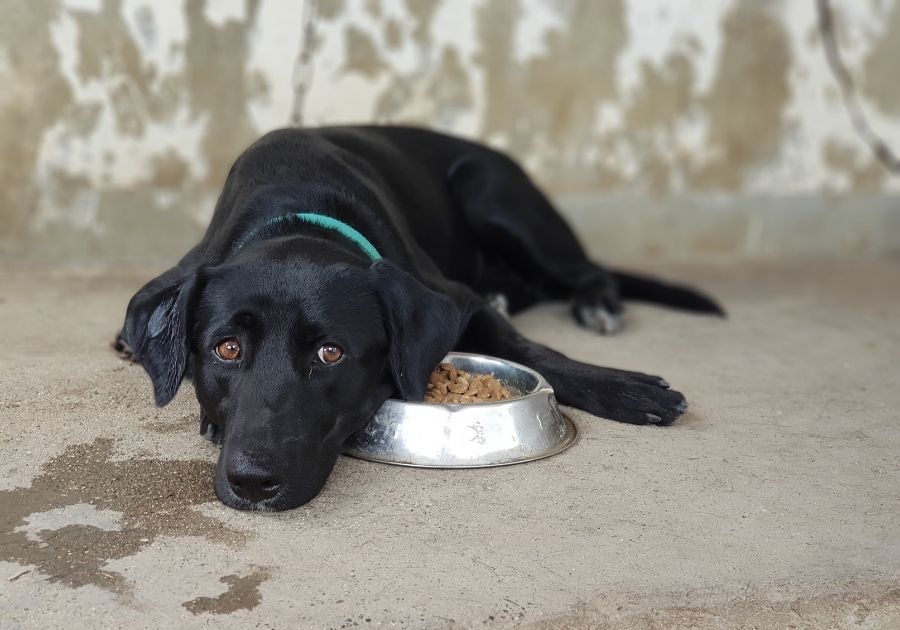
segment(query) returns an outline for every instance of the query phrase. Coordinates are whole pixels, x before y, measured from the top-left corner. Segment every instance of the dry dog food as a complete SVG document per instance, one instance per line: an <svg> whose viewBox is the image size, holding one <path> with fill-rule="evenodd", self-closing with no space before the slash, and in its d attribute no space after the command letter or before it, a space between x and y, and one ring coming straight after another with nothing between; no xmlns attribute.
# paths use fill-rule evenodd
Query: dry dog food
<svg viewBox="0 0 900 630"><path fill-rule="evenodd" d="M513 393L490 374L472 374L458 369L450 363L441 363L430 376L425 398L425 402L432 403L461 403L465 404L489 402L508 399L512 397Z"/></svg>

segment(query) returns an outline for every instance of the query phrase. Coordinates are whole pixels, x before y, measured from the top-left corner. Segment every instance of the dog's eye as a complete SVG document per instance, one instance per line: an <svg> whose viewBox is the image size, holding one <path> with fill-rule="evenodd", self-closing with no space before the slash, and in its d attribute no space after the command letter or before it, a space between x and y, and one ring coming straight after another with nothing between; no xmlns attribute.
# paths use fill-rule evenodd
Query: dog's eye
<svg viewBox="0 0 900 630"><path fill-rule="evenodd" d="M326 364L333 364L339 361L343 356L344 352L342 348L332 343L327 343L320 348L317 353L319 360Z"/></svg>
<svg viewBox="0 0 900 630"><path fill-rule="evenodd" d="M239 359L241 355L241 348L239 342L234 338L228 338L219 342L215 348L215 352L218 357L224 361L235 361Z"/></svg>

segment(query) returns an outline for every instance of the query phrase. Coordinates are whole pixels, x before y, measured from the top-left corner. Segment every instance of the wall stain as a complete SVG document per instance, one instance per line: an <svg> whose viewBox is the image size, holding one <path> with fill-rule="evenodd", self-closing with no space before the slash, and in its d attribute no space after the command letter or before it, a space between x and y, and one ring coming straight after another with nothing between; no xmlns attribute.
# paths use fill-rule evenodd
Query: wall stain
<svg viewBox="0 0 900 630"><path fill-rule="evenodd" d="M318 4L318 15L325 20L333 20L343 13L345 9L344 4L344 0L321 0Z"/></svg>
<svg viewBox="0 0 900 630"><path fill-rule="evenodd" d="M642 81L635 94L626 115L626 123L631 128L642 128L660 125L671 128L678 118L687 114L697 102L693 95L695 79L694 69L690 58L682 52L673 52L664 59L661 69L647 62L641 64Z"/></svg>
<svg viewBox="0 0 900 630"><path fill-rule="evenodd" d="M355 52L353 61L348 60L347 67L371 74L373 59L377 62L379 74L387 75L387 83L376 95L372 118L377 122L404 122L452 130L460 117L470 112L474 104L469 64L454 46L448 45L438 48L432 41L430 31L434 16L440 3L432 0L421 2L410 0L405 4L410 16L405 24L412 29L408 37L401 23L393 18L387 18L382 25L387 51L394 51L410 44L419 60L414 69L404 72L388 63L390 54L379 57L376 50ZM351 26L344 34L349 35L354 31Z"/></svg>
<svg viewBox="0 0 900 630"><path fill-rule="evenodd" d="M70 11L78 27L78 63L76 71L82 83L110 80L110 99L118 132L124 136L141 137L144 133L149 111L158 99L153 87L155 68L143 64L140 48L122 18L121 0L105 0L99 12ZM98 46L96 42L104 42L103 46Z"/></svg>
<svg viewBox="0 0 900 630"><path fill-rule="evenodd" d="M364 9L369 16L375 19L381 18L382 13L382 9L381 5L380 0L365 0Z"/></svg>
<svg viewBox="0 0 900 630"><path fill-rule="evenodd" d="M580 168L586 161L586 155L597 148L598 136L591 132L599 106L606 101L614 101L616 96L616 59L627 42L622 1L569 0L552 5L560 13L566 28L561 31L550 31L545 35L544 52L521 64L514 57L514 29L509 27L522 19L522 9L519 1L485 3L478 11L479 62L484 69L482 86L486 97L481 136L504 143L511 152L520 156L538 156L530 165L538 173L542 182L552 182L553 188L574 190L586 187L595 188L598 174L592 169Z"/></svg>
<svg viewBox="0 0 900 630"><path fill-rule="evenodd" d="M658 195L668 192L675 186L675 175L681 170L681 165L689 162L690 156L678 149L677 124L697 109L697 100L694 94L695 74L691 59L684 52L674 52L664 58L661 69L646 62L641 65L641 81L624 116L629 141L641 149L641 167L636 179Z"/></svg>
<svg viewBox="0 0 900 630"><path fill-rule="evenodd" d="M248 575L242 576L232 574L221 577L219 581L228 585L227 591L215 597L208 597L204 596L182 603L182 606L195 615L204 613L221 614L228 614L241 610L251 610L261 603L262 597L258 587L270 577L270 570L265 567L252 567L251 571Z"/></svg>
<svg viewBox="0 0 900 630"><path fill-rule="evenodd" d="M404 119L402 114L406 107L414 98L414 87L418 82L416 76L406 76L392 72L388 83L383 91L378 95L374 108L373 117L375 121L382 123Z"/></svg>
<svg viewBox="0 0 900 630"><path fill-rule="evenodd" d="M900 2L895 2L892 10L887 20L887 27L877 42L870 50L863 63L863 72L862 91L885 115L900 115L900 81L896 80L897 70L897 62L900 58Z"/></svg>
<svg viewBox="0 0 900 630"><path fill-rule="evenodd" d="M389 18L384 24L383 29L383 33L385 44L388 50L393 51L398 49L401 47L403 40L403 33L401 24L395 18Z"/></svg>
<svg viewBox="0 0 900 630"><path fill-rule="evenodd" d="M432 102L436 104L434 115L439 126L451 126L456 116L470 109L474 104L468 76L457 51L453 48L445 47L442 52L439 66L428 82L426 89L426 93Z"/></svg>
<svg viewBox="0 0 900 630"><path fill-rule="evenodd" d="M100 189L85 182L81 185L67 184L71 176L57 174L47 185L55 196L80 210L82 204L72 204L75 195L90 196L91 208L95 218L92 225L73 230L74 214L65 220L49 223L44 229L30 233L27 238L16 241L13 245L20 248L27 244L27 249L11 249L18 256L35 259L34 251L44 252L40 259L45 261L86 260L150 260L169 263L180 258L202 236L203 228L191 215L198 208L212 207L216 198L207 196L194 181L177 195L177 205L163 203L158 195L159 189L148 186L129 188L113 187ZM65 197L66 189L74 196Z"/></svg>
<svg viewBox="0 0 900 630"><path fill-rule="evenodd" d="M430 27L435 14L442 0L406 0L405 4L413 20L412 38L422 46L427 46L431 44Z"/></svg>
<svg viewBox="0 0 900 630"><path fill-rule="evenodd" d="M148 178L148 182L162 189L178 190L184 187L190 178L190 165L171 148L152 159L152 170Z"/></svg>
<svg viewBox="0 0 900 630"><path fill-rule="evenodd" d="M42 2L32 8L9 0L0 0L0 9L6 18L0 26L0 42L16 42L15 46L0 45L0 78L15 91L0 97L0 210L4 228L0 246L12 257L41 246L56 259L105 256L120 257L144 249L151 257L181 254L203 230L194 217L211 213L213 189L220 185L236 155L259 135L250 120L249 107L255 100L267 97L269 86L264 75L247 71L248 42L254 34L258 0L247 0L247 19L216 26L205 19L205 1L185 2L187 40L169 50L171 58L184 57L183 69L172 73L147 60L137 37L128 25L121 0L104 0L97 12L61 7L55 2ZM125 187L114 178L110 156L98 161L98 169L89 173L68 169L58 161L70 142L91 139L103 111L108 106L116 134L139 141L147 139L148 123L167 123L187 110L189 118L204 122L200 151L203 163L193 164L169 148L152 157L146 171ZM75 25L75 80L102 89L76 101L50 34L66 18ZM52 149L55 161L38 168L42 139L55 128L59 146ZM139 30L151 39L157 28L152 11L138 11ZM173 191L179 193L177 211L170 212ZM102 151L103 139L98 139L95 151ZM191 204L198 198L202 206Z"/></svg>
<svg viewBox="0 0 900 630"><path fill-rule="evenodd" d="M214 465L206 461L180 461L149 459L114 460L114 440L101 438L89 443L69 447L42 467L42 473L33 479L30 487L0 491L0 560L34 566L51 580L72 587L94 585L116 593L130 593L130 586L125 575L105 568L108 561L134 555L160 536L202 537L212 542L240 545L246 541L246 534L223 525L217 520L189 508L216 500L212 489ZM29 515L86 502L99 510L111 510L121 513L119 529L111 530L80 524L69 524L57 529L37 531L38 540L30 540L26 532L17 529L25 525Z"/></svg>
<svg viewBox="0 0 900 630"><path fill-rule="evenodd" d="M708 147L716 156L707 162L692 167L686 178L690 185L701 190L736 190L742 186L747 170L776 154L785 128L784 111L790 97L789 73L791 66L790 43L784 27L761 3L739 2L725 17L721 27L723 31L723 48L720 54L718 70L709 93L702 97L701 102L709 121ZM766 77L765 81L748 79L751 77Z"/></svg>
<svg viewBox="0 0 900 630"><path fill-rule="evenodd" d="M481 136L486 137L509 134L516 126L510 122L520 115L515 106L521 92L513 89L522 87L521 68L511 66L514 30L509 26L515 24L520 17L521 8L519 0L510 0L506 2L497 2L487 3L480 8L477 13L479 48L476 61L483 69L483 89L485 93L485 110L483 114ZM524 143L511 140L511 144L519 145Z"/></svg>
<svg viewBox="0 0 900 630"><path fill-rule="evenodd" d="M823 148L823 160L831 169L848 177L849 181L849 189L855 192L875 192L879 190L889 173L877 159L867 157L866 163L860 165L857 158L858 154L856 145L843 144L829 139Z"/></svg>
<svg viewBox="0 0 900 630"><path fill-rule="evenodd" d="M187 22L189 35L185 48L185 77L191 109L194 116L206 116L207 122L202 148L207 164L207 180L210 185L220 185L239 153L256 138L257 133L250 121L249 105L252 100L265 92L265 86L256 85L257 94L250 93L245 65L249 50L249 40L253 34L259 9L259 0L247 0L246 21L230 20L220 27L208 22L205 16L205 0L186 3ZM215 80L210 80L210 60L214 60Z"/></svg>
<svg viewBox="0 0 900 630"><path fill-rule="evenodd" d="M11 0L0 0L0 48L5 54L6 62L0 75L3 85L0 103L0 205L4 237L13 242L21 239L28 229L37 204L37 191L32 184L32 177L37 165L41 141L45 133L69 107L73 97L72 91L60 70L61 60L51 39L50 24L58 14L58 3L50 0L32 4Z"/></svg>
<svg viewBox="0 0 900 630"><path fill-rule="evenodd" d="M356 72L368 78L375 78L386 66L379 54L375 44L368 34L355 26L348 26L345 30L345 57L344 72Z"/></svg>

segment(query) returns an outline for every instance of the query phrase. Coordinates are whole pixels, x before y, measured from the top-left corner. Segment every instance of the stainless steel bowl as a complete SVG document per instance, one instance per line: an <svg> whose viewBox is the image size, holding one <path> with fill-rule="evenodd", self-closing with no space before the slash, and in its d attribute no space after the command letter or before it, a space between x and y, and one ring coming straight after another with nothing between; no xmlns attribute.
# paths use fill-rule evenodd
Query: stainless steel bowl
<svg viewBox="0 0 900 630"><path fill-rule="evenodd" d="M352 436L345 445L344 454L380 462L417 467L468 468L508 465L548 457L562 451L572 444L576 437L576 426L560 412L552 388L540 374L522 365L488 356L462 353L451 353L444 359L461 369L473 373L490 373L507 386L522 392L522 396L500 401L472 404L444 404L408 402L394 399L387 400L367 426Z"/></svg>

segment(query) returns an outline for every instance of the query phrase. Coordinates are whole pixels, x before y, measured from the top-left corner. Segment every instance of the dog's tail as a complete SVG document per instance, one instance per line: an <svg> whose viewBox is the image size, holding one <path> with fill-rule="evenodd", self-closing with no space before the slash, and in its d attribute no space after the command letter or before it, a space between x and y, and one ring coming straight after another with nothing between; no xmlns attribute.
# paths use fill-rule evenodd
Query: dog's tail
<svg viewBox="0 0 900 630"><path fill-rule="evenodd" d="M634 273L615 270L612 274L618 282L621 297L626 300L633 300L659 304L683 310L726 317L726 312L714 299L695 289L681 285L671 284L652 277L639 275Z"/></svg>

